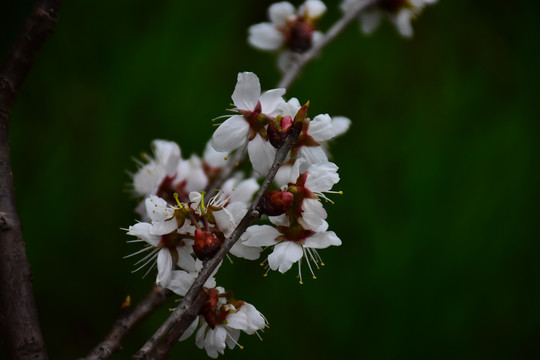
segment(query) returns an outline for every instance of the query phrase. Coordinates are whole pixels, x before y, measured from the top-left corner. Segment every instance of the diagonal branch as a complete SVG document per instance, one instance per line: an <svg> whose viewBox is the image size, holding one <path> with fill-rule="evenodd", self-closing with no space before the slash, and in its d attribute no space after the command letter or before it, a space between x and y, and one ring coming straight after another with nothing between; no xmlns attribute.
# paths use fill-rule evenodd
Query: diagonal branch
<svg viewBox="0 0 540 360"><path fill-rule="evenodd" d="M202 302L196 300L201 296L201 290L204 284L225 256L251 223L260 216L258 208L260 202L286 157L298 138L300 130L294 127L292 127L283 145L277 152L272 166L261 187L256 195L252 204L245 215L236 228L213 258L205 262L203 267L189 290L179 305L175 310L156 332L133 357L134 360L149 360L166 358L172 347L185 330L195 319L202 306ZM154 354L159 347L159 354ZM163 343L164 339L169 339Z"/></svg>
<svg viewBox="0 0 540 360"><path fill-rule="evenodd" d="M148 295L131 311L123 315L116 321L108 334L103 341L96 346L85 358L81 358L78 360L102 360L109 359L113 353L121 349L121 343L123 339L132 328L153 312L165 302L173 293L169 290L156 285L152 289Z"/></svg>
<svg viewBox="0 0 540 360"><path fill-rule="evenodd" d="M37 0L27 19L24 28L9 52L0 70L0 175L0 245L0 328L3 333L4 344L7 357L11 359L47 359L47 354L39 324L38 316L32 289L31 269L25 251L21 225L16 209L9 149L9 126L10 116L16 97L40 50L57 23L62 0Z"/></svg>
<svg viewBox="0 0 540 360"><path fill-rule="evenodd" d="M361 12L365 10L369 7L381 0L364 0L362 1L357 1L357 4L346 13L325 33L324 37L309 50L303 54L299 54L295 61L291 65L289 69L284 73L282 78L278 85L278 88L288 88L299 75L305 66L311 61L330 43L353 21L358 18Z"/></svg>

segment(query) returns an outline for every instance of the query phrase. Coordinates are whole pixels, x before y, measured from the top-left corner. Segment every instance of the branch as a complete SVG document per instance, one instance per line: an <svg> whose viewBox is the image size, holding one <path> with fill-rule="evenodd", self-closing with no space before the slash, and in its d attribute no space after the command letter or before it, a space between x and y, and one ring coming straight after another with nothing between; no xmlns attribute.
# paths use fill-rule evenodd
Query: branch
<svg viewBox="0 0 540 360"><path fill-rule="evenodd" d="M102 360L109 359L114 352L121 350L121 342L128 332L132 329L141 321L163 304L174 292L159 286L154 286L148 295L131 311L121 316L114 324L112 328L104 340L100 343L84 358L78 360Z"/></svg>
<svg viewBox="0 0 540 360"><path fill-rule="evenodd" d="M273 164L261 187L248 211L237 227L215 256L204 264L203 268L180 304L156 332L133 357L133 360L159 360L167 358L172 348L189 325L194 321L202 306L201 297L202 289L204 284L214 270L251 223L261 216L257 209L261 199L299 136L299 131L293 128L287 137L283 146L278 150ZM301 55L286 73L278 84L277 88L288 88L299 75L302 69L314 58L333 40L343 31L345 27L358 17L361 12L378 0L366 0L360 2L329 29L323 39L307 52Z"/></svg>
<svg viewBox="0 0 540 360"><path fill-rule="evenodd" d="M204 263L203 267L193 284L179 305L169 317L156 332L133 357L134 360L147 360L162 359L154 354L157 348L161 347L159 350L160 356L168 354L170 349L195 318L202 307L202 303L197 302L204 284L232 247L253 221L257 219L260 215L257 209L261 199L269 187L277 172L298 138L300 131L294 127L292 127L283 145L277 152L272 166L247 213L233 232L213 258ZM193 320L189 322L181 320L186 316L190 316ZM174 339L163 344L161 343L166 337Z"/></svg>
<svg viewBox="0 0 540 360"><path fill-rule="evenodd" d="M0 327L3 333L6 354L9 359L47 359L47 354L41 331L32 288L31 268L26 256L20 221L16 209L9 149L9 126L10 116L16 97L40 50L57 23L62 0L37 0L27 19L24 28L10 50L0 71L0 175L0 245Z"/></svg>
<svg viewBox="0 0 540 360"><path fill-rule="evenodd" d="M293 62L288 70L284 73L282 78L277 87L280 88L288 88L299 75L305 66L321 52L323 48L335 39L345 28L348 25L358 17L362 11L378 2L378 0L365 0L363 1L359 1L351 10L344 14L342 18L337 21L326 33L322 39L318 42L308 51L302 54L298 54L297 60Z"/></svg>

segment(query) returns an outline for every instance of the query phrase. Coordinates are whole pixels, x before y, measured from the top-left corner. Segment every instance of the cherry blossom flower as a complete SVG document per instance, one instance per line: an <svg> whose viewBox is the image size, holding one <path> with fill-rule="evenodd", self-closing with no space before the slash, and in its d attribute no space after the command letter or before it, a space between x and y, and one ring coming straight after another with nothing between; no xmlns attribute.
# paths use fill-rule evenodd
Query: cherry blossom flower
<svg viewBox="0 0 540 360"><path fill-rule="evenodd" d="M265 129L269 119L276 115L276 110L283 101L282 97L286 89L273 89L261 94L261 86L258 78L254 73L248 72L238 73L237 83L231 99L236 107L232 110L240 114L231 116L217 128L212 137L212 147L219 152L230 152L242 147L248 142L248 155L255 170L261 174L266 173L273 162L276 150L268 142Z"/></svg>
<svg viewBox="0 0 540 360"><path fill-rule="evenodd" d="M265 317L252 305L246 302L237 300L232 297L232 293L226 291L221 287L206 289L209 295L207 302L203 307L199 319L196 319L185 331L180 340L185 340L194 332L200 322L200 327L196 334L196 345L202 349L204 348L209 356L213 358L217 358L219 354L223 354L226 347L232 349L237 345L243 348L238 342L241 331L250 334L258 334L257 332L265 328L267 324Z"/></svg>
<svg viewBox="0 0 540 360"><path fill-rule="evenodd" d="M370 35L378 26L382 18L386 16L394 25L397 29L401 36L409 38L413 36L413 29L411 23L422 11L425 6L429 4L434 4L438 0L383 0L369 7L359 15L363 32ZM342 11L347 12L363 0L345 0L341 5Z"/></svg>
<svg viewBox="0 0 540 360"><path fill-rule="evenodd" d="M280 2L272 4L268 10L268 17L271 21L252 25L249 29L248 43L254 47L264 51L272 51L281 50L278 60L278 66L282 72L287 70L297 54L303 53L309 49L323 37L322 33L316 30L318 21L326 11L326 6L322 1L316 0L308 0L301 5L298 10L289 2Z"/></svg>
<svg viewBox="0 0 540 360"><path fill-rule="evenodd" d="M195 261L192 255L192 249L193 241L191 239L194 228L186 222L183 226L179 227L175 214L176 209L168 205L166 201L156 196L150 196L145 202L148 217L150 218L151 223L145 222L141 222L129 227L127 234L135 236L139 239L128 242L146 242L147 246L141 250L127 256L125 258L147 252L150 252L134 265L143 264L132 272L135 272L152 263L146 274L156 265L158 271L156 282L165 287L170 280L173 269L175 265L190 271L195 271Z"/></svg>
<svg viewBox="0 0 540 360"><path fill-rule="evenodd" d="M181 151L177 144L173 142L162 140L154 140L152 143L154 158L147 155L148 163L142 164L138 171L133 176L133 185L135 193L140 196L147 196L151 194L156 194L161 184L166 177L174 177L176 173L178 164L181 158Z"/></svg>
<svg viewBox="0 0 540 360"><path fill-rule="evenodd" d="M305 118L303 129L296 143L291 150L290 157L280 169L276 177L276 183L282 185L290 181L290 174L292 163L299 158L304 160L300 169L301 173L305 171L312 164L328 162L327 145L329 141L346 132L350 126L351 121L347 117L340 116L332 118L327 114L321 114L312 119ZM287 102L283 102L279 109L280 115L294 117L301 108L300 102L296 98L292 98Z"/></svg>
<svg viewBox="0 0 540 360"><path fill-rule="evenodd" d="M170 204L175 204L173 194L178 192L181 201L187 201L189 192L194 191L199 191L205 188L208 183L208 177L205 172L201 159L197 156L193 155L187 160L182 159L180 149L176 143L163 140L155 140L152 144L153 146L154 158L147 156L148 160L147 164L142 164L138 171L133 175L133 183L134 191L137 195L142 196L156 195L164 199ZM137 212L144 218L145 214L145 209L143 203L137 208Z"/></svg>
<svg viewBox="0 0 540 360"><path fill-rule="evenodd" d="M291 224L285 216L270 218L276 227L265 225L256 225L249 227L243 235L245 246L264 246L273 247L272 253L267 258L269 268L284 273L288 271L294 263L299 262L299 273L300 283L302 283L301 260L304 258L314 279L315 277L311 264L312 261L317 268L322 261L316 250L326 248L330 246L337 246L341 245L341 241L333 231L327 231L328 225L326 221L323 221L321 226L316 229L305 228L299 224Z"/></svg>

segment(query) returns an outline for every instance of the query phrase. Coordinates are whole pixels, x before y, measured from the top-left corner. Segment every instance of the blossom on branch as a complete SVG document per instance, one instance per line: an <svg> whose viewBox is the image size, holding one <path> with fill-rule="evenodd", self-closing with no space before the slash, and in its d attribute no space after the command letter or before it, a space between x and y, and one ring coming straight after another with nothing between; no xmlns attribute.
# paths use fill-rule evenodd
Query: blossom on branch
<svg viewBox="0 0 540 360"><path fill-rule="evenodd" d="M362 30L365 34L371 34L378 26L382 18L386 17L394 24L401 36L408 38L413 37L413 30L411 22L419 16L425 6L429 4L434 4L438 0L380 0L368 8L360 14L360 18ZM349 11L359 3L366 0L344 0L341 5L343 12Z"/></svg>
<svg viewBox="0 0 540 360"><path fill-rule="evenodd" d="M240 348L244 348L238 342L241 331L250 334L256 334L267 326L267 322L264 316L252 305L246 302L235 299L231 292L226 292L222 287L210 288L205 287L203 290L208 294L208 298L201 310L198 317L186 330L180 339L182 341L190 337L199 325L199 329L196 334L196 345L202 349L204 348L209 356L213 358L217 358L219 354L223 354L226 347L233 349L237 344Z"/></svg>
<svg viewBox="0 0 540 360"><path fill-rule="evenodd" d="M308 0L301 5L297 11L291 3L285 1L272 4L268 10L268 16L271 22L265 22L253 25L249 29L248 43L259 50L270 51L281 50L278 60L278 66L281 71L286 71L295 55L300 54L308 50L317 42L321 39L323 35L320 31L316 30L318 21L326 11L326 6L322 1L316 0Z"/></svg>
<svg viewBox="0 0 540 360"><path fill-rule="evenodd" d="M265 174L272 164L275 154L275 149L269 144L266 131L267 122L276 115L277 108L283 101L282 97L286 89L273 89L261 94L261 86L258 78L254 73L248 72L238 73L237 82L232 97L235 108L231 110L239 114L231 116L217 128L212 137L212 147L219 152L230 152L242 147L248 142L248 152L250 160L255 170L261 174Z"/></svg>

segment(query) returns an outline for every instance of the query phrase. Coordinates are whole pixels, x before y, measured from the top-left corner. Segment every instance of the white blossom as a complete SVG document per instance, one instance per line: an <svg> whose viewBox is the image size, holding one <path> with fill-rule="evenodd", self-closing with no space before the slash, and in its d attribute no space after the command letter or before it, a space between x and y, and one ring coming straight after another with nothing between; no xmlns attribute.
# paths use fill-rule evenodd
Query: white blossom
<svg viewBox="0 0 540 360"><path fill-rule="evenodd" d="M388 0L369 7L360 13L360 18L362 30L365 34L371 34L378 26L383 17L387 17L394 25L400 34L404 37L409 38L413 36L413 29L411 23L422 11L425 6L429 4L434 4L438 0ZM344 0L341 5L342 11L347 12L364 0Z"/></svg>
<svg viewBox="0 0 540 360"><path fill-rule="evenodd" d="M229 152L242 147L248 142L248 155L255 170L261 174L266 173L272 164L276 150L267 140L260 137L266 125L264 117L277 115L276 110L283 101L282 97L286 89L273 89L261 94L261 86L258 78L254 73L248 72L238 73L237 83L232 98L235 107L233 111L240 113L230 117L217 128L212 137L212 147L219 152Z"/></svg>

